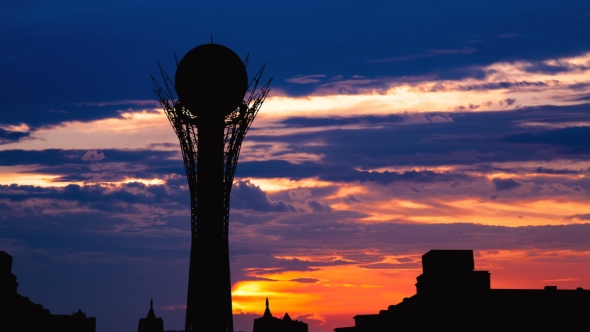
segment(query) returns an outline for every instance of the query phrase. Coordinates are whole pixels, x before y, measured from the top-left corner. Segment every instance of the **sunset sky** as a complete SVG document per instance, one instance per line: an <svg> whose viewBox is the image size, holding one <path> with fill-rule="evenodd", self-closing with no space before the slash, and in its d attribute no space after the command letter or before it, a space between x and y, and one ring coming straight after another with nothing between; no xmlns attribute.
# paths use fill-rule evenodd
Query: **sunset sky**
<svg viewBox="0 0 590 332"><path fill-rule="evenodd" d="M0 248L13 256L20 294L58 314L81 310L97 318L97 332L134 331L153 297L156 315L163 317L166 330L184 327L190 239L189 195L178 141L152 90L151 74L157 77L159 62L171 76L175 70L174 53L180 57L197 45L213 41L232 48L241 58L250 53L250 77L266 62L263 79L273 78L271 93L245 139L231 197L230 242L235 330L252 332L252 320L263 313L266 296L276 317L286 313L309 324L310 332L330 332L336 327L353 325L355 314L375 313L415 293L415 279L421 272L421 255L431 249L474 249L476 269L490 270L493 288L541 288L546 285L590 288L590 6L589 0L458 1L209 1L76 1L4 0L0 6Z"/></svg>

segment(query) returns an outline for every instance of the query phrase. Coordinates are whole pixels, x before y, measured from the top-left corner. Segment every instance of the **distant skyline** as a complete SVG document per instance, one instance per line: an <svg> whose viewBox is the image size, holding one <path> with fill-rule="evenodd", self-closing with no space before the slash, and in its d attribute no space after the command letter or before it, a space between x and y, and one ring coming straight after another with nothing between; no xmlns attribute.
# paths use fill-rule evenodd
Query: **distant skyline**
<svg viewBox="0 0 590 332"><path fill-rule="evenodd" d="M299 2L294 3L218 1L200 4L176 1L80 2L6 1L0 4L0 77L0 249L12 255L20 293L58 314L81 310L97 318L97 332L134 330L152 297L166 329L183 328L190 241L189 196L178 142L152 91L151 75L158 75L157 62L173 74L175 52L180 58L191 48L210 41L226 45L243 58L250 52L249 75L266 63L265 78L274 77L271 93L244 142L231 196L230 247L235 329L251 331L254 318L261 317L268 296L275 314L308 322L310 332L328 332L339 326L350 326L359 307L372 314L415 293L414 280L420 273L420 256L431 249L474 249L477 268L493 272L492 288L590 287L590 145L590 4L586 1L458 1L451 4L432 1L397 3L382 1Z"/></svg>

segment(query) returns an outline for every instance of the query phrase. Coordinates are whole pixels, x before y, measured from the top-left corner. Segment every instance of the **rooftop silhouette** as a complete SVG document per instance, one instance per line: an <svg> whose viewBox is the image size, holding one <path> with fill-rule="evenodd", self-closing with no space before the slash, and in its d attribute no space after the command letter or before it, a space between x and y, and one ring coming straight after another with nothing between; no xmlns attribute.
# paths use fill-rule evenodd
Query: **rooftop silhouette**
<svg viewBox="0 0 590 332"><path fill-rule="evenodd" d="M490 273L486 271L474 271L473 250L431 250L422 256L423 273L417 277L416 294L375 314L354 316L355 326L350 327L336 328L335 332L418 331L438 330L445 331L532 331L539 330L570 331L588 328L587 314L590 310L590 291L579 288L575 290L560 290L555 286L547 286L543 289L492 289L490 285Z"/></svg>
<svg viewBox="0 0 590 332"><path fill-rule="evenodd" d="M80 310L70 315L60 315L52 314L40 304L36 304L28 298L17 293L18 284L16 281L17 277L12 272L12 265L13 257L3 251L0 251L0 331L15 332L95 332L96 328L96 317L87 317L85 313Z"/></svg>
<svg viewBox="0 0 590 332"><path fill-rule="evenodd" d="M286 312L282 320L272 316L269 306L269 301L267 297L266 302L266 308L263 317L254 320L253 332L308 332L308 325L305 323L297 320L293 320Z"/></svg>
<svg viewBox="0 0 590 332"><path fill-rule="evenodd" d="M150 308L146 317L139 320L138 328L138 332L163 332L164 330L163 319L155 316L153 308L153 298L150 302Z"/></svg>

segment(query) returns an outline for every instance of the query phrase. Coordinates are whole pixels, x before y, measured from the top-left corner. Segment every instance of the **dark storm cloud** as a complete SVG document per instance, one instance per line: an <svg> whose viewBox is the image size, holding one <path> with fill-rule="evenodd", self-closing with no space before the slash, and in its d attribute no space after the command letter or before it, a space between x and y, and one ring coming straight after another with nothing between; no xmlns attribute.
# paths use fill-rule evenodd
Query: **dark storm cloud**
<svg viewBox="0 0 590 332"><path fill-rule="evenodd" d="M472 68L500 61L526 60L533 63L529 71L554 73L569 69L559 65L551 66L539 62L544 59L575 55L590 50L590 42L580 36L588 35L588 18L583 14L590 11L588 1L576 0L565 3L550 1L494 2L493 6L485 2L462 1L450 4L431 1L424 3L379 1L368 5L352 1L340 2L335 11L334 4L308 0L295 3L270 3L210 2L202 3L153 1L82 3L37 1L11 2L0 11L0 37L8 47L0 50L0 76L6 78L0 84L3 98L1 123L17 124L25 121L32 127L72 120L85 121L117 115L117 110L127 109L125 105L89 106L80 103L154 99L149 74L157 74L156 62L161 62L171 76L174 72L174 52L181 56L194 46L209 42L211 32L215 41L230 46L243 58L251 50L250 71L255 71L266 61L268 72L275 76L274 87L295 95L305 94L326 83L325 79L339 75L349 78L359 74L367 78L412 76L428 74L448 79L483 77L484 73ZM373 62L378 59L406 60ZM153 22L175 22L164 25ZM319 80L309 84L310 77ZM307 78L293 81L292 77Z"/></svg>

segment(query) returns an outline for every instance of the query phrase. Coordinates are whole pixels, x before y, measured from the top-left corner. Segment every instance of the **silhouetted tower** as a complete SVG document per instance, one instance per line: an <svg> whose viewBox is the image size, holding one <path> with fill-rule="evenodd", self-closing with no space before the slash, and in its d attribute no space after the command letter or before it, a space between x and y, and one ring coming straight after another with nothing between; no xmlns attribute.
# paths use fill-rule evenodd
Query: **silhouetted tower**
<svg viewBox="0 0 590 332"><path fill-rule="evenodd" d="M156 317L153 308L153 301L151 298L150 303L150 308L146 317L139 320L138 328L138 332L163 332L164 330L163 323L163 319L159 317Z"/></svg>
<svg viewBox="0 0 590 332"><path fill-rule="evenodd" d="M231 289L228 238L230 192L243 139L269 91L270 80L257 90L264 67L257 73L252 81L248 82L246 67L248 57L243 61L227 47L212 43L198 46L187 53L178 64L174 84L160 66L164 87L154 80L156 94L180 142L191 198L191 248L185 331L214 332L233 332ZM248 98L243 99L249 90ZM174 95L175 90L178 100Z"/></svg>

